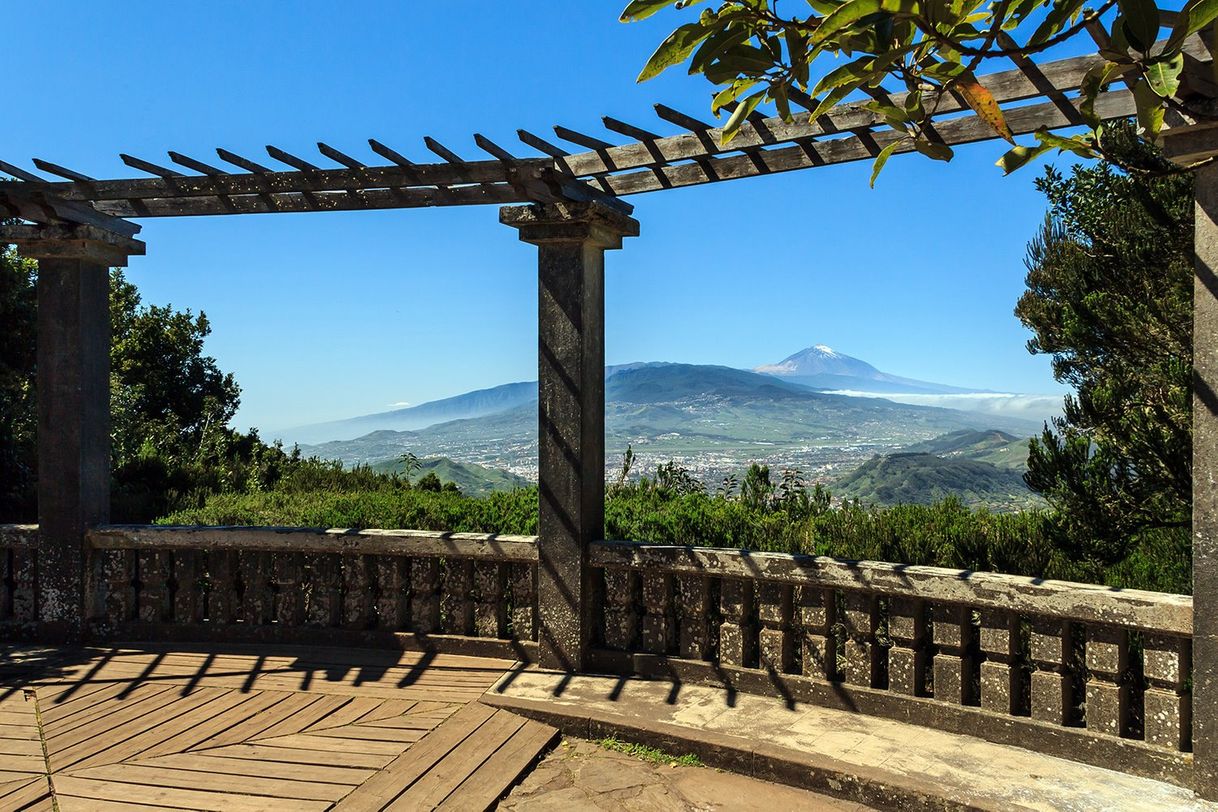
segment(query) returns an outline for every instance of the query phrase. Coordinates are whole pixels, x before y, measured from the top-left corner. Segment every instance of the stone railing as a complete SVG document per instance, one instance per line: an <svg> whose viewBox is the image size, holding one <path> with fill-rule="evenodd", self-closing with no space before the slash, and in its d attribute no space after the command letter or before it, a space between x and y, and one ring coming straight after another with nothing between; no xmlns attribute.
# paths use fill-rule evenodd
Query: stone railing
<svg viewBox="0 0 1218 812"><path fill-rule="evenodd" d="M601 590L593 666L615 672L723 683L746 691L776 693L788 699L840 707L964 733L1182 783L1190 780L1192 598L987 573L730 550L600 542L593 545L589 559Z"/></svg>
<svg viewBox="0 0 1218 812"><path fill-rule="evenodd" d="M20 637L32 634L36 618L35 601L35 555L37 535L37 525L0 525L0 632L9 637Z"/></svg>
<svg viewBox="0 0 1218 812"><path fill-rule="evenodd" d="M532 659L537 635L535 537L406 531L288 528L112 526L89 531L88 541L92 551L94 635L105 638L299 642L315 644L380 643Z"/></svg>

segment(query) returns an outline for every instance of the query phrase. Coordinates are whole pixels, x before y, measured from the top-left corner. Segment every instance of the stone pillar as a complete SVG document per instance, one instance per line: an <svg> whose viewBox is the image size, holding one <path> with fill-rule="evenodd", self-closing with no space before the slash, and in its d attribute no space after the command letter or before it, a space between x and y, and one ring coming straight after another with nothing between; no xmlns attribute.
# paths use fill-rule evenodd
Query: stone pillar
<svg viewBox="0 0 1218 812"><path fill-rule="evenodd" d="M1195 789L1206 798L1218 798L1218 429L1218 164L1211 164L1195 172L1195 272L1193 341L1194 393L1193 398L1192 525L1194 618L1193 631L1193 734Z"/></svg>
<svg viewBox="0 0 1218 812"><path fill-rule="evenodd" d="M622 237L638 235L638 221L602 203L564 203L503 207L500 221L519 230L521 240L539 247L539 489L540 493L538 594L540 663L544 667L573 671L582 669L591 634L590 599L592 592L591 573L586 564L588 544L603 537L604 469L604 250L620 248Z"/></svg>
<svg viewBox="0 0 1218 812"><path fill-rule="evenodd" d="M85 636L87 619L92 615L90 577L84 534L88 528L109 521L109 354L110 348L109 267L126 265L128 256L143 253L143 243L93 226L41 226L19 225L0 228L0 243L17 243L23 255L38 260L37 302L38 508L40 529L36 563L36 604L40 633L47 641L78 640Z"/></svg>

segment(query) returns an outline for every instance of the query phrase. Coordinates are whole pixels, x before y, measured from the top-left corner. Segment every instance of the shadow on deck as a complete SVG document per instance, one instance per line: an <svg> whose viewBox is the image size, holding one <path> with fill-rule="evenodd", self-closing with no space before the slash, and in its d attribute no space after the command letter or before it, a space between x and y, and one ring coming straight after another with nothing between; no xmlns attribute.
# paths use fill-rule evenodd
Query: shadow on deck
<svg viewBox="0 0 1218 812"><path fill-rule="evenodd" d="M477 700L513 666L512 661L437 653L278 646L119 645L93 648L9 648L0 653L0 809L87 810L182 809L235 811L278 810L484 809L492 805L557 737L556 728L481 704Z"/></svg>

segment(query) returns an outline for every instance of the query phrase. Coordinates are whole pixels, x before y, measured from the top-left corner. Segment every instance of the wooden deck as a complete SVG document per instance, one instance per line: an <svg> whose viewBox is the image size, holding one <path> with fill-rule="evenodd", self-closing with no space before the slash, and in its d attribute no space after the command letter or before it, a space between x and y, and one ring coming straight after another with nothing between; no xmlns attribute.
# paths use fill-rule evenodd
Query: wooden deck
<svg viewBox="0 0 1218 812"><path fill-rule="evenodd" d="M293 647L207 647L126 645L107 649L5 649L0 652L0 810L216 810L224 812L275 810L487 809L496 801L555 739L556 729L479 703L478 698L514 664L510 661L444 654Z"/></svg>

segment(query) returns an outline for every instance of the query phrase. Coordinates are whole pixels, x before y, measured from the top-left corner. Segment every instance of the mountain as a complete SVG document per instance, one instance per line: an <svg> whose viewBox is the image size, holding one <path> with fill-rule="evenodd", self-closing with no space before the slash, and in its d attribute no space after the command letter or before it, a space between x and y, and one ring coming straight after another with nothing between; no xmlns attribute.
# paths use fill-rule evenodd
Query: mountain
<svg viewBox="0 0 1218 812"><path fill-rule="evenodd" d="M967 505L1002 510L1016 510L1043 505L1035 494L1027 487L1018 471L975 460L943 457L925 453L899 453L875 456L831 487L834 496L880 505L909 504L929 504L950 496L958 498Z"/></svg>
<svg viewBox="0 0 1218 812"><path fill-rule="evenodd" d="M275 432L276 436L289 443L311 444L343 438L353 438L370 432L383 430L402 431L414 430L452 420L473 418L506 410L537 399L537 381L511 383L405 408L347 419L296 427Z"/></svg>
<svg viewBox="0 0 1218 812"><path fill-rule="evenodd" d="M463 494L474 496L484 496L493 491L509 490L530 485L528 480L505 471L488 468L473 464L457 462L445 457L422 459L418 468L412 476L412 482L433 472L443 483L452 482L458 486ZM401 460L391 460L384 461L373 466L375 471L388 473L402 473L405 467Z"/></svg>
<svg viewBox="0 0 1218 812"><path fill-rule="evenodd" d="M937 394L961 394L979 391L901 377L882 372L867 362L838 352L823 344L817 344L789 356L779 363L759 366L753 371L819 389L830 390L852 390L877 393Z"/></svg>
<svg viewBox="0 0 1218 812"><path fill-rule="evenodd" d="M650 475L657 464L676 459L705 481L717 483L727 474L739 474L752 461L764 462L779 470L788 466L820 479L855 467L874 454L891 452L953 431L990 429L994 418L948 409L900 404L879 398L858 398L814 391L804 386L767 375L720 366L650 363L610 368L606 382L607 464L612 470L628 444L636 451L637 471ZM495 413L454 420L411 431L378 430L356 438L305 447L306 453L353 463L376 463L410 451L420 456L443 456L535 479L537 460L537 406L535 398ZM1017 420L997 424L1013 432L1031 434L1038 427Z"/></svg>
<svg viewBox="0 0 1218 812"><path fill-rule="evenodd" d="M1026 472L1030 441L996 429L990 429L985 431L963 430L949 433L902 449L902 453L927 453L945 457L969 459Z"/></svg>

